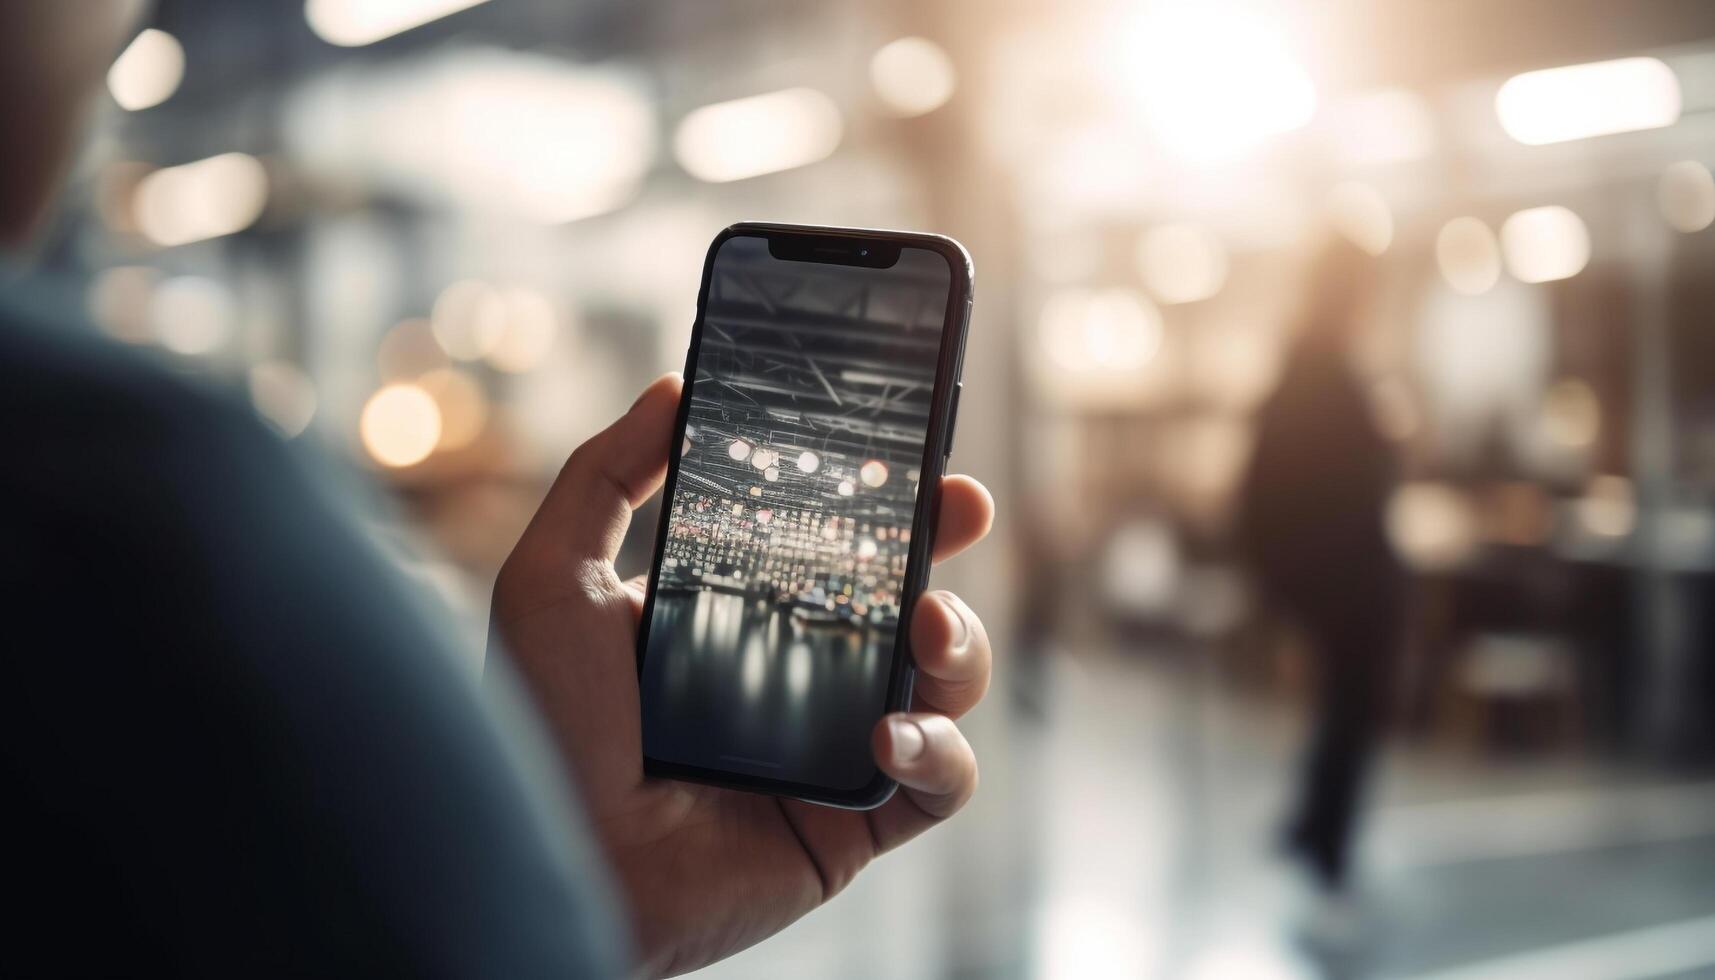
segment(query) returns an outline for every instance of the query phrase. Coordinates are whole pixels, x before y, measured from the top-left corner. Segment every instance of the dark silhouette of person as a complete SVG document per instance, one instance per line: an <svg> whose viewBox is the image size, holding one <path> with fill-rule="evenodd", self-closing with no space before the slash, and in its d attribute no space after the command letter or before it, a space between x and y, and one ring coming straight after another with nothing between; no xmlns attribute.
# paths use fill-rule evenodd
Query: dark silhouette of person
<svg viewBox="0 0 1715 980"><path fill-rule="evenodd" d="M1315 651L1314 730L1304 759L1299 798L1283 839L1291 855L1305 862L1322 888L1331 893L1345 889L1362 788L1384 717L1399 639L1402 572L1386 537L1385 510L1396 475L1395 451L1376 427L1364 387L1348 361L1362 310L1373 287L1373 259L1341 240L1325 247L1309 280L1309 300L1291 336L1278 385L1259 411L1254 452L1241 495L1238 533L1264 597L1303 629Z"/></svg>

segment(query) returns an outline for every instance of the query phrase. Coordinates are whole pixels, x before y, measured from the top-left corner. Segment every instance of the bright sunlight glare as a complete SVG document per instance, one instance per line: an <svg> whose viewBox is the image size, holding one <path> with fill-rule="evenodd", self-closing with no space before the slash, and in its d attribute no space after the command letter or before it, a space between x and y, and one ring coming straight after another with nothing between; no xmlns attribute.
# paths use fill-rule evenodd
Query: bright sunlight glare
<svg viewBox="0 0 1715 980"><path fill-rule="evenodd" d="M1287 45L1282 28L1251 7L1226 0L1173 0L1148 6L1120 32L1119 68L1121 77L1137 101L1149 127L1166 148L1187 160L1205 162L1231 159L1277 135L1305 126L1315 113L1315 85Z"/></svg>

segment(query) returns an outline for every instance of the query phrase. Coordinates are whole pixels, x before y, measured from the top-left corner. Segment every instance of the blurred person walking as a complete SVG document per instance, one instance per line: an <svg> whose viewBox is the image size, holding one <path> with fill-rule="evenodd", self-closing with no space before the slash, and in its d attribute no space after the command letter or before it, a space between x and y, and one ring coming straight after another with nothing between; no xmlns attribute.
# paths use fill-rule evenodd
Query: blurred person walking
<svg viewBox="0 0 1715 980"><path fill-rule="evenodd" d="M1239 505L1238 534L1266 600L1306 634L1314 653L1313 733L1303 758L1298 799L1283 836L1289 856L1304 863L1324 897L1344 897L1349 891L1351 854L1364 784L1382 728L1400 643L1403 575L1385 534L1384 513L1396 475L1396 453L1374 423L1369 398L1349 361L1374 284L1374 260L1342 239L1325 247L1308 280L1308 302L1293 330L1278 386L1260 409L1255 447Z"/></svg>

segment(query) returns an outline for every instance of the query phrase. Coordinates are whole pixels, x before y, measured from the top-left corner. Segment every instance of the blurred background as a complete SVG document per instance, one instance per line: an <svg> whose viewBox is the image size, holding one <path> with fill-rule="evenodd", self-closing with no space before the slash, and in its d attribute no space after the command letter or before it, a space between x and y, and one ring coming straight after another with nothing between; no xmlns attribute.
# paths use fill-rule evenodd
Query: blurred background
<svg viewBox="0 0 1715 980"><path fill-rule="evenodd" d="M704 975L711 977L1715 977L1715 778L1708 769L1715 684L1715 276L1715 5L1669 0L1299 0L929 0L890 2L522 0L167 0L109 74L109 98L40 264L85 282L89 315L112 336L242 392L283 433L368 471L396 499L373 533L456 612L475 666L494 574L566 454L684 357L704 252L719 228L740 219L913 228L955 235L976 256L977 294L953 467L984 479L1001 505L993 538L934 574L983 613L997 642L997 690L965 723L984 765L982 792L959 820L881 862L826 909ZM1245 500L1270 499L1269 473L1307 498L1347 485L1355 458L1387 476L1347 509L1374 513L1400 581L1361 669L1374 718L1345 727L1364 811L1344 888L1317 893L1286 855L1307 742L1343 710L1320 639L1246 562ZM1310 410L1264 469L1251 463L1301 347L1357 393L1345 412ZM1337 595L1378 575L1300 527L1303 578ZM656 511L636 525L622 573L642 572ZM1318 257L1339 241L1356 257L1332 274Z"/></svg>

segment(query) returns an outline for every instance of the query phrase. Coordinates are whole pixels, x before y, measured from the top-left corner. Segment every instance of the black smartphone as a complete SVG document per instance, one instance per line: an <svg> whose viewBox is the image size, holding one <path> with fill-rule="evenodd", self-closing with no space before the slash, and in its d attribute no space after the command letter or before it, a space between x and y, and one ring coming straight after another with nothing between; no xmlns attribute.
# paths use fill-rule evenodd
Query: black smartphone
<svg viewBox="0 0 1715 980"><path fill-rule="evenodd" d="M727 228L712 242L705 265L637 650L645 772L855 808L879 806L896 787L873 762L870 732L885 713L909 707L913 676L907 637L911 606L927 585L941 478L951 448L972 290L972 259L959 242L937 235L861 229L746 223Z"/></svg>

